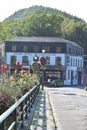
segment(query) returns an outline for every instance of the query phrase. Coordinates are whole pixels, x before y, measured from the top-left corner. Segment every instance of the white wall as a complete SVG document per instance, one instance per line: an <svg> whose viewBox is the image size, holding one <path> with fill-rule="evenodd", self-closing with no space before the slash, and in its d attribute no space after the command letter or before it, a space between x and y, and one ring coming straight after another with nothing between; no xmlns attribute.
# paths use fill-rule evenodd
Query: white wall
<svg viewBox="0 0 87 130"><path fill-rule="evenodd" d="M58 53L54 54L56 53L45 53L44 56L50 57L50 65L55 65L56 56L57 58L58 56L61 57L61 65L62 65L66 68L65 73L66 76L64 77L66 77L64 81L65 85L70 85L71 83L71 77L70 78L69 80L68 77L68 71L70 71L71 74L71 70L72 72L73 70L73 76L75 77L77 73L77 67L79 67L83 68L83 58L81 56L75 57L77 56L70 56L69 54L70 58L70 64L66 64L66 54L62 54ZM33 58L36 54L39 58L40 57L44 55L41 53L20 53L16 52L16 53L15 53L10 52L6 53L6 64L8 64L9 66L10 62L10 57L14 55L15 56L18 58L16 59L20 61L20 64L22 64L22 56L28 56L29 62L30 65L33 61ZM75 78L74 83L77 84L77 80ZM76 66L76 58L78 63L79 60L79 65L77 64ZM72 60L72 65L71 62L71 58ZM72 75L70 74L70 76Z"/></svg>
<svg viewBox="0 0 87 130"><path fill-rule="evenodd" d="M21 53L17 52L15 53L9 52L7 53L6 54L6 64L10 64L10 57L13 56L13 55L17 57L17 61L18 59L22 65L22 56L28 56L29 62L30 65L33 61L33 58L36 54L39 58L40 57L44 55L41 53ZM48 54L50 53L45 53L44 56L46 56L50 57L50 65L55 65L56 56L57 58L58 56L61 57L62 61L61 59L61 63L64 67L65 63L65 54L57 54L53 53L55 54L52 53Z"/></svg>

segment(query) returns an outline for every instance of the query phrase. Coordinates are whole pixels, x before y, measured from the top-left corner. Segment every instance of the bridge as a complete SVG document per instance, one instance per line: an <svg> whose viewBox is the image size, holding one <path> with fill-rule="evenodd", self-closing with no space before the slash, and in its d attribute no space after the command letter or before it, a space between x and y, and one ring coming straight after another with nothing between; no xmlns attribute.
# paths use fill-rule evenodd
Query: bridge
<svg viewBox="0 0 87 130"><path fill-rule="evenodd" d="M44 90L41 89L39 84L35 86L34 85L33 89L28 92L20 99L10 108L4 113L0 116L0 130L86 130L87 128L87 102L86 104L87 98L87 91L85 91L84 86L57 87L44 87ZM13 119L10 125L6 129L6 123L7 119L13 112ZM17 110L20 110L18 113Z"/></svg>
<svg viewBox="0 0 87 130"><path fill-rule="evenodd" d="M52 110L51 105L48 99L49 99L49 97L45 90L40 89L40 85L39 84L35 86L28 92L22 97L5 112L0 116L0 130L40 130L38 129L43 130L54 130L52 129L56 130L56 126ZM11 121L8 125L7 121L11 118Z"/></svg>

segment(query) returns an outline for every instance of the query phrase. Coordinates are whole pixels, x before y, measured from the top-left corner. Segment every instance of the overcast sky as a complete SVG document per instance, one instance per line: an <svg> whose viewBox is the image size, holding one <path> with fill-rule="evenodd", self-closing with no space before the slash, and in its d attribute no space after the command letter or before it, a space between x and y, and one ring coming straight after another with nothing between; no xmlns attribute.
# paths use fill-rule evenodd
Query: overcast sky
<svg viewBox="0 0 87 130"><path fill-rule="evenodd" d="M81 18L87 22L87 0L0 0L0 21L2 21L6 18L13 14L14 12L19 10L20 9L28 8L34 5L42 5L42 6L54 8L59 10L64 11L67 13L72 14L70 15L76 16L80 18Z"/></svg>

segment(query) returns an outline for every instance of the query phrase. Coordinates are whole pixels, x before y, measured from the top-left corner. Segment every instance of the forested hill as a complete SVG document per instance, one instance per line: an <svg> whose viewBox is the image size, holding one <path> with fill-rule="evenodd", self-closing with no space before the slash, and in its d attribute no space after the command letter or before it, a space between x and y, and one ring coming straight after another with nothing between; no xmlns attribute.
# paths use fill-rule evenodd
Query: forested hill
<svg viewBox="0 0 87 130"><path fill-rule="evenodd" d="M1 43L6 40L16 36L47 36L62 37L64 38L75 42L82 46L85 50L85 53L87 53L87 23L83 20L81 19L61 11L54 9L46 7L38 6L34 6L29 8L23 9L22 9L16 12L2 22L0 22L0 43Z"/></svg>
<svg viewBox="0 0 87 130"><path fill-rule="evenodd" d="M62 12L62 11L51 8L47 7L39 6L33 6L29 8L22 9L16 12L6 19L7 20L17 20L23 18L36 12L39 13L37 12L42 13L49 14L55 12L53 13L57 13L66 17L72 17L79 21L80 20L82 20L80 18L72 16L72 15L65 13L67 12Z"/></svg>

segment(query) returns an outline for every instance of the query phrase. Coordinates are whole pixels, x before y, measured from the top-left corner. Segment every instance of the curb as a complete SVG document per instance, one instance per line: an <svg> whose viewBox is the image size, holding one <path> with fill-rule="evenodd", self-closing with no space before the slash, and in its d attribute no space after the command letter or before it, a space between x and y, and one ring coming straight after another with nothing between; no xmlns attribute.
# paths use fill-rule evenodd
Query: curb
<svg viewBox="0 0 87 130"><path fill-rule="evenodd" d="M62 126L61 126L60 122L56 116L56 114L52 100L50 95L48 91L49 90L46 90L48 94L50 103L51 105L52 110L55 123L56 130L62 130Z"/></svg>
<svg viewBox="0 0 87 130"><path fill-rule="evenodd" d="M46 90L48 98L51 109L53 118L54 123L55 127L55 130L57 130L57 124L54 116L54 112L53 111L51 102L50 97L47 91Z"/></svg>

